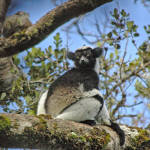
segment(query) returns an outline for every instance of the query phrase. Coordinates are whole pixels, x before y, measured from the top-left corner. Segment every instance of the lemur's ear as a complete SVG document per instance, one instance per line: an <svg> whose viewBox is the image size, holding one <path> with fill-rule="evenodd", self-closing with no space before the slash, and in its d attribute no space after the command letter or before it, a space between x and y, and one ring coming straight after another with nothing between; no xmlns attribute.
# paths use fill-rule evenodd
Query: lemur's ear
<svg viewBox="0 0 150 150"><path fill-rule="evenodd" d="M73 52L69 52L68 50L67 55L67 57L72 60L75 60L75 56Z"/></svg>
<svg viewBox="0 0 150 150"><path fill-rule="evenodd" d="M93 54L95 58L96 56L96 58L102 55L103 51L103 49L98 47L93 49Z"/></svg>

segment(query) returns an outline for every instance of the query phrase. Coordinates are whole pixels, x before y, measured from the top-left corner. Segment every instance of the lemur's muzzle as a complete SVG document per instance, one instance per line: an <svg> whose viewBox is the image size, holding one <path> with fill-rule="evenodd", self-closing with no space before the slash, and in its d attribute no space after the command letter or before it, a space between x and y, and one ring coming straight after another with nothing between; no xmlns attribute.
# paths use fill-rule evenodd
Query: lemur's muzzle
<svg viewBox="0 0 150 150"><path fill-rule="evenodd" d="M85 64L89 63L89 60L84 56L81 57L79 62L81 63L79 64L84 64L85 62Z"/></svg>

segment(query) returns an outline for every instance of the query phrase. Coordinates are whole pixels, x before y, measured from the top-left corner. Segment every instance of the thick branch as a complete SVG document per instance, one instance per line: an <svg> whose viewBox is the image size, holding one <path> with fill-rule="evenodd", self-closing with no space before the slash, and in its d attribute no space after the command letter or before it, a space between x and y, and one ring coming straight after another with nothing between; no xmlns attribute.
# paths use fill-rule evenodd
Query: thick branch
<svg viewBox="0 0 150 150"><path fill-rule="evenodd" d="M35 24L23 31L15 34L8 38L7 39L3 38L0 39L0 57L4 57L12 55L23 51L24 50L29 48L37 44L45 38L58 27L65 23L73 18L93 10L101 5L102 5L108 2L110 2L113 0L68 0L70 1L66 2L60 6L56 7L56 8L49 12L44 16Z"/></svg>
<svg viewBox="0 0 150 150"><path fill-rule="evenodd" d="M57 120L52 119L48 116L34 116L14 114L0 114L0 147L22 148L55 149L66 150L71 148L72 150L83 149L92 149L97 150L105 148L111 150L120 149L118 136L113 130L108 127L104 126L91 126L79 123L69 121ZM123 125L122 128L126 134L126 143L123 149L129 147L129 146L133 148L141 146L143 142L148 142L150 134L148 131L136 128L129 128Z"/></svg>

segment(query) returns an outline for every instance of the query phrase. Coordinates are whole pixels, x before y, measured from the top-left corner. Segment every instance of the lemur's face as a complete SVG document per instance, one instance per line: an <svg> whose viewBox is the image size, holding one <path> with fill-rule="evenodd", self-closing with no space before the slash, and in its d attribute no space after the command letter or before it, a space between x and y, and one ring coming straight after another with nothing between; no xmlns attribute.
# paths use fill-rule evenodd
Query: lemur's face
<svg viewBox="0 0 150 150"><path fill-rule="evenodd" d="M75 64L76 67L82 69L93 69L95 66L96 62L96 58L100 56L101 52L102 53L100 49L96 49L96 50L89 47L85 47L81 48L77 50L76 51L75 53L69 52L68 58L73 60Z"/></svg>
<svg viewBox="0 0 150 150"><path fill-rule="evenodd" d="M74 55L75 55L75 60L74 60L76 67L81 68L81 67L84 68L93 68L94 67L96 62L96 58L93 56L92 49L87 49L83 50L77 50Z"/></svg>

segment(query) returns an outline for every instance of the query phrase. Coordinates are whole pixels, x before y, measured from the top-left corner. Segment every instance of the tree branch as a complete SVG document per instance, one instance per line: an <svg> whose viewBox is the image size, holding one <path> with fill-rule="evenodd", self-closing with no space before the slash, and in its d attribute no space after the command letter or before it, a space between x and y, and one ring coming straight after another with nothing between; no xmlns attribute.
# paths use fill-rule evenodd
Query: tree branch
<svg viewBox="0 0 150 150"><path fill-rule="evenodd" d="M119 119L127 117L126 118L128 118L128 117L131 118L139 116L137 114L133 115L135 114L128 114L126 115L118 115L115 119L115 120L119 120Z"/></svg>
<svg viewBox="0 0 150 150"><path fill-rule="evenodd" d="M44 39L52 32L58 27L75 17L79 17L78 16L93 10L98 7L104 4L113 1L111 0L69 0L69 1L62 4L63 5L58 6L54 9L49 12L44 16L35 24L25 30L22 31L14 34L8 38L0 38L0 57L4 57L12 55L23 51L37 44Z"/></svg>
<svg viewBox="0 0 150 150"><path fill-rule="evenodd" d="M150 65L150 61L148 61L148 62L141 66L137 69L136 69L130 73L130 74L125 77L118 83L114 85L111 89L114 89L112 90L108 93L106 97L103 98L107 99L108 95L111 95L112 92L118 87L126 81L130 79L131 77L138 76L138 72L139 73L144 70L144 69Z"/></svg>
<svg viewBox="0 0 150 150"><path fill-rule="evenodd" d="M16 114L0 114L0 147L22 148L51 149L67 150L71 148L72 150L83 149L92 149L97 150L105 148L111 150L120 149L118 136L111 128L104 126L96 125L98 126L91 126L83 124L70 121L57 120L51 119L51 117L47 115L39 116L22 115ZM143 142L147 142L150 135L149 131L145 130L135 127L130 128L122 125L121 128L125 131L126 135L126 142L123 149L129 147L134 148L140 146ZM140 139L139 141L134 139Z"/></svg>

